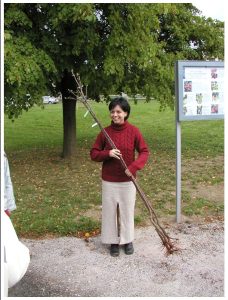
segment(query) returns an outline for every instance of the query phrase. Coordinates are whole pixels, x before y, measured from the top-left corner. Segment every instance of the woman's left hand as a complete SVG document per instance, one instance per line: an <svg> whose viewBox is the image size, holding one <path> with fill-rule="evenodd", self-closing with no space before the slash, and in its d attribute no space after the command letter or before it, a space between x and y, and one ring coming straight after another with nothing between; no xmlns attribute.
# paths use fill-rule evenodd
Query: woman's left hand
<svg viewBox="0 0 228 300"><path fill-rule="evenodd" d="M131 172L130 172L128 168L127 170L126 168L125 173L128 177L132 177L133 176Z"/></svg>

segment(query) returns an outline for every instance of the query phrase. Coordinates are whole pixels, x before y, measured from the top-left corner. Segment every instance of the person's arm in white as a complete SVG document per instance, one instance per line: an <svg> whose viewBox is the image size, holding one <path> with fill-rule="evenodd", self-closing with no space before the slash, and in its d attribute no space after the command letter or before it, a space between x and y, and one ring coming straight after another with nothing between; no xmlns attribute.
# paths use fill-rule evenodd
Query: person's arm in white
<svg viewBox="0 0 228 300"><path fill-rule="evenodd" d="M16 209L15 199L14 194L13 187L11 179L9 165L8 160L5 154L4 155L4 182L5 180L4 189L4 211L9 210L9 212L10 212Z"/></svg>
<svg viewBox="0 0 228 300"><path fill-rule="evenodd" d="M4 263L7 265L5 269L8 274L4 274L6 276L5 280L8 280L8 288L13 286L20 281L26 272L29 265L30 259L30 255L29 250L18 238L12 223L10 219L6 213L2 211L1 215L2 227L2 238L5 255ZM4 286L6 284L4 281Z"/></svg>

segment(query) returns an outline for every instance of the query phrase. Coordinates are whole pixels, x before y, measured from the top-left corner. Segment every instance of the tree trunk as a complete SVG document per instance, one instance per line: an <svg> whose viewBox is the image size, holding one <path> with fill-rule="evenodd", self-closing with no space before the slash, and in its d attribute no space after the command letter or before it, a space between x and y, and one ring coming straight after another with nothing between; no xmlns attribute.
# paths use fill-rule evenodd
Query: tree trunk
<svg viewBox="0 0 228 300"><path fill-rule="evenodd" d="M76 151L76 102L75 100L67 99L64 97L63 98L63 148L63 152L62 154L63 158L68 158L72 156Z"/></svg>
<svg viewBox="0 0 228 300"><path fill-rule="evenodd" d="M77 87L74 79L71 73L66 70L65 69L64 74L61 83L62 102L63 108L63 148L62 157L65 158L69 158L76 153L76 100L72 99L72 94L68 91L71 90L76 91Z"/></svg>

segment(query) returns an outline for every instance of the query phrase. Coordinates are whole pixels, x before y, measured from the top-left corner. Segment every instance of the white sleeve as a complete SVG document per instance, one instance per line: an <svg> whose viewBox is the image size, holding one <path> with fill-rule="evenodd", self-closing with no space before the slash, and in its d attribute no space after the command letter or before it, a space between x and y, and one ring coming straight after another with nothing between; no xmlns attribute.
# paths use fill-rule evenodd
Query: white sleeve
<svg viewBox="0 0 228 300"><path fill-rule="evenodd" d="M7 157L4 154L4 179L5 183L4 188L4 210L10 209L9 210L11 211L16 209L15 199L14 195L12 182L11 180L9 166Z"/></svg>
<svg viewBox="0 0 228 300"><path fill-rule="evenodd" d="M12 223L10 219L5 212L2 212L2 226L4 234L2 238L5 251L5 259L7 266L7 270L8 276L3 276L6 278L8 277L8 286L9 288L13 286L20 281L26 272L30 262L30 256L29 249L21 242L19 240L16 233Z"/></svg>

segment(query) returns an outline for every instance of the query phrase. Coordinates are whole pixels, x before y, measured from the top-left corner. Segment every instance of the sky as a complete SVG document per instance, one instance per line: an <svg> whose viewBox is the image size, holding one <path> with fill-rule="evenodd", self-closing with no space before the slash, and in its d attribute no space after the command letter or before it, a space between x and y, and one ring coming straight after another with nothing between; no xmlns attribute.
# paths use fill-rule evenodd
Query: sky
<svg viewBox="0 0 228 300"><path fill-rule="evenodd" d="M194 0L190 2L200 10L202 11L202 15L203 15L206 17L212 17L213 19L217 19L221 21L225 21L225 0L215 0L211 1L207 0Z"/></svg>

